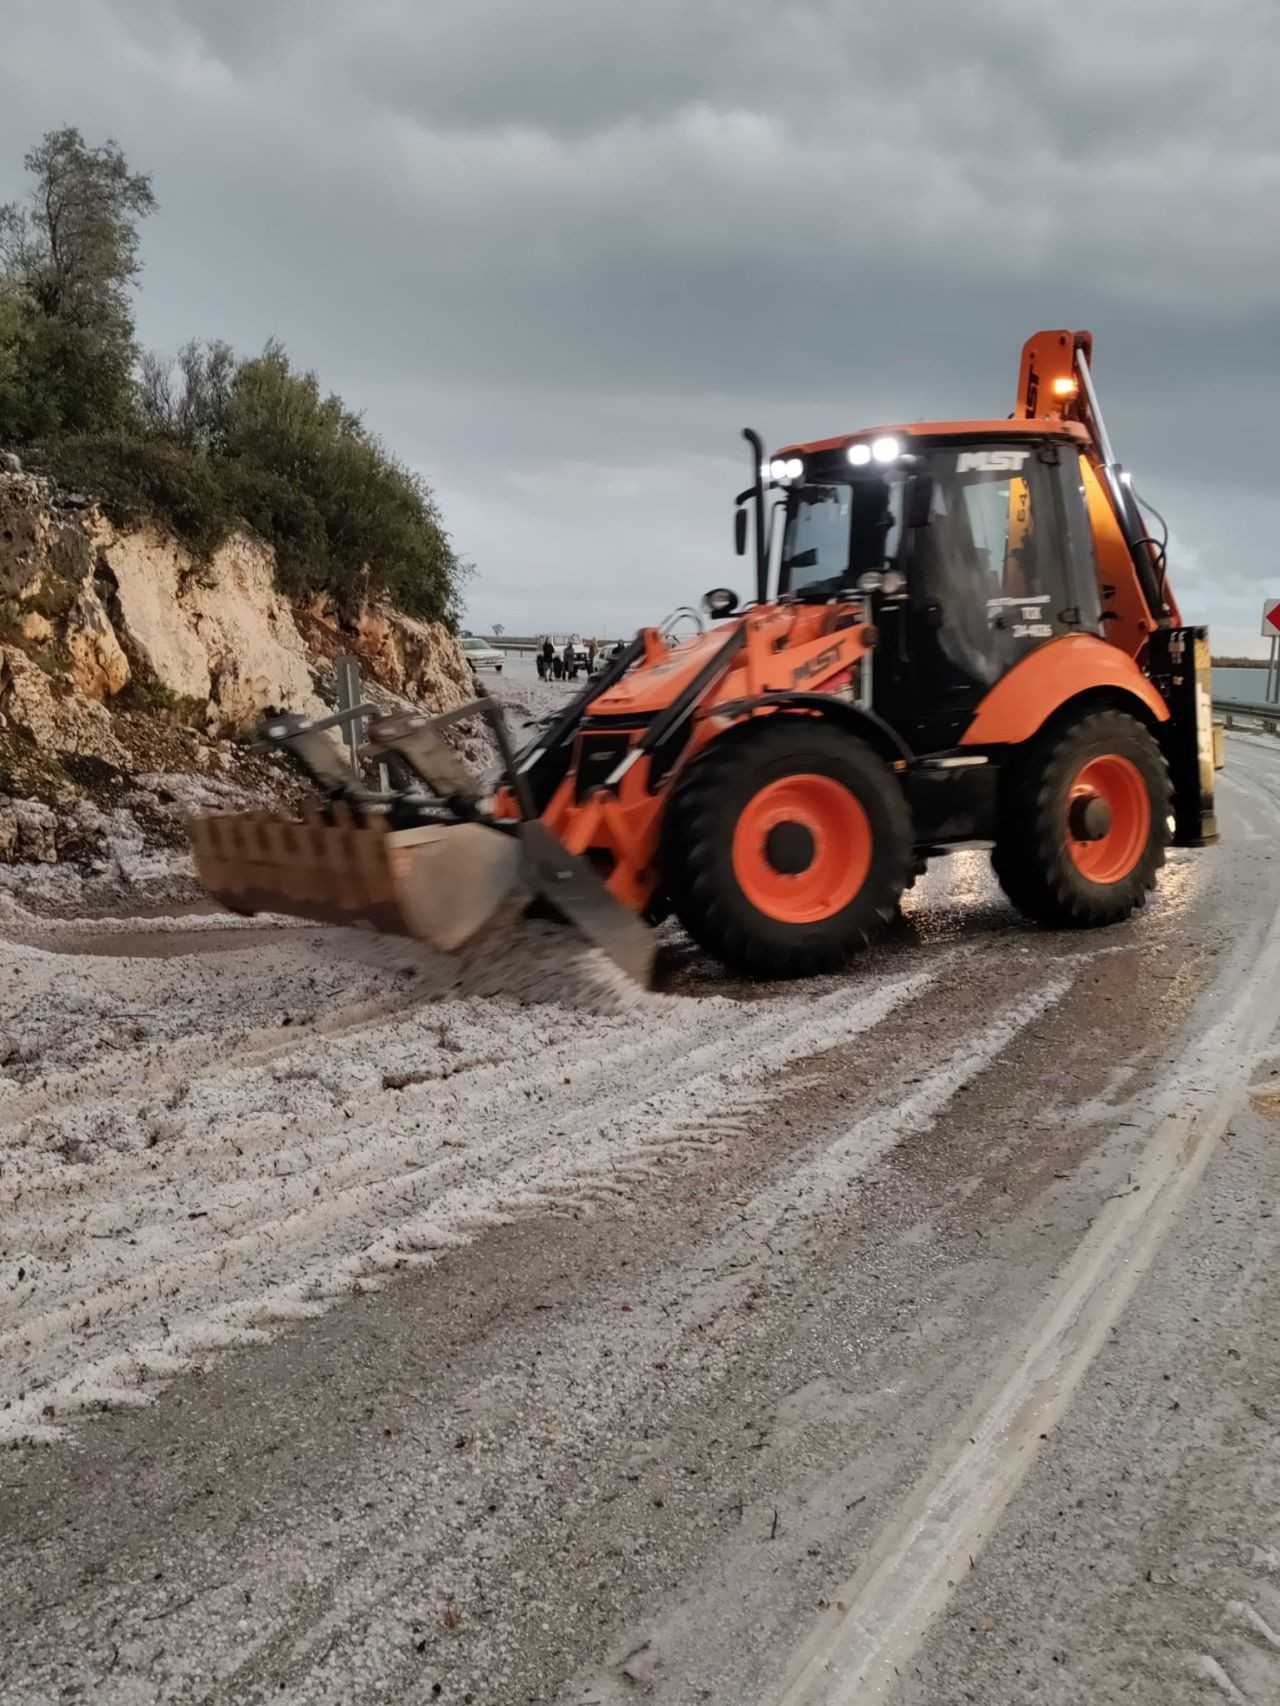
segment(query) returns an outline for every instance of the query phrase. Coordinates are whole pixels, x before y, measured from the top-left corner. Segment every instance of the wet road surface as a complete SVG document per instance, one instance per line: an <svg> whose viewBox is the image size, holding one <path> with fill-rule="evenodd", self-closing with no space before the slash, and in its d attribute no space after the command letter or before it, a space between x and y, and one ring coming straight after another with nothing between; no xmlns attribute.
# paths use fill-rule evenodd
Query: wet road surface
<svg viewBox="0 0 1280 1706"><path fill-rule="evenodd" d="M1280 1697L1280 1373L1275 1096L1280 1076L1280 946L1274 852L1280 825L1280 746L1231 739L1220 850L1173 855L1154 904L1125 927L1086 936L1031 931L1004 907L977 852L940 861L912 896L902 927L847 978L771 993L729 989L672 939L661 1012L581 1022L550 1069L559 1021L490 1044L508 1065L522 1038L534 1046L507 1076L466 1050L451 1084L450 1192L507 1169L505 1189L411 1262L365 1266L344 1298L175 1370L54 1439L0 1456L0 1699L6 1703L349 1702L743 1703L1272 1701ZM381 1075L352 1110L374 1152L388 1154L409 1090L384 1068L401 1017L384 1002L333 1029L335 1059L377 1058ZM286 1057L191 1064L223 1088L235 1121L266 1118L239 1080ZM194 1154L214 1180L227 1128L209 1103ZM55 1290L67 1369L74 1380L75 1297ZM59 1221L66 1272L93 1277L68 1216ZM53 1306L13 1317L12 1333L54 1337ZM216 1263L221 1245L165 1246L164 1262ZM320 981L337 947L321 932L307 961ZM311 1217L307 1261L337 1232ZM364 1177L361 1213L391 1213ZM28 1091L22 1118L58 1119ZM263 1292L284 1280L263 1256ZM88 1313L116 1308L109 1284ZM136 1332L154 1324L139 1293Z"/></svg>

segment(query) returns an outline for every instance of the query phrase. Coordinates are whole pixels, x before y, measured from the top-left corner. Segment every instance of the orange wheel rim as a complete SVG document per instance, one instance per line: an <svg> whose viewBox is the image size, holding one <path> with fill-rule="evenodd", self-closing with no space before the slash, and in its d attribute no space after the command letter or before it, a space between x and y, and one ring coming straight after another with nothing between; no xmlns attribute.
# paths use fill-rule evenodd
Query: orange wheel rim
<svg viewBox="0 0 1280 1706"><path fill-rule="evenodd" d="M825 775L801 773L766 784L744 806L733 832L732 857L734 875L745 898L762 913L784 924L807 924L831 918L844 909L860 891L870 870L873 847L871 827L862 803L844 785Z"/></svg>
<svg viewBox="0 0 1280 1706"><path fill-rule="evenodd" d="M1093 759L1084 765L1073 781L1067 805L1067 848L1076 867L1087 879L1100 884L1116 883L1131 874L1143 856L1151 830L1151 801L1140 769L1129 759L1117 754L1106 754ZM1072 826L1078 820L1079 806L1096 800L1103 803L1110 818L1106 829L1094 838L1081 837Z"/></svg>

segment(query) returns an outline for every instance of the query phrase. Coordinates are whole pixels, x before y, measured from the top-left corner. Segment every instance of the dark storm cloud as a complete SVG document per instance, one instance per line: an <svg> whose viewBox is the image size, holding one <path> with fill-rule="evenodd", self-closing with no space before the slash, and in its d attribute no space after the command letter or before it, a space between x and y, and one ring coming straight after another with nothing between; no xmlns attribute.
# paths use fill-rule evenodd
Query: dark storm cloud
<svg viewBox="0 0 1280 1706"><path fill-rule="evenodd" d="M1270 0L1085 0L1066 8L1026 0L769 3L758 0L365 0L104 0L48 1L7 28L0 74L0 173L49 125L75 121L93 136L112 131L154 176L163 208L149 233L140 326L151 343L218 331L249 347L276 331L433 479L460 547L477 558L476 617L595 626L648 618L726 575L727 500L742 478L735 432L749 418L777 439L896 418L1008 411L1020 340L1039 325L1092 325L1114 437L1179 536L1187 600L1245 640L1272 563L1271 394L1280 333L1277 305L1280 27Z"/></svg>

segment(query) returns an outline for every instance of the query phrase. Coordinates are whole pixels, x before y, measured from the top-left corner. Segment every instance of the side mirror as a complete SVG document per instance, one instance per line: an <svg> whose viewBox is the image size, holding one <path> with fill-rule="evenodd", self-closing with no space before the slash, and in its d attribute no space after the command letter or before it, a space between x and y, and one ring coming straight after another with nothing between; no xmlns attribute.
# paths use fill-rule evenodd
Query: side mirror
<svg viewBox="0 0 1280 1706"><path fill-rule="evenodd" d="M736 592L728 588L715 588L706 593L701 602L702 608L708 616L714 620L733 615L738 607L738 598Z"/></svg>
<svg viewBox="0 0 1280 1706"><path fill-rule="evenodd" d="M746 509L741 507L736 510L734 518L734 542L735 554L740 557L745 555L747 539L747 527L748 523Z"/></svg>
<svg viewBox="0 0 1280 1706"><path fill-rule="evenodd" d="M928 525L932 516L932 504L934 485L931 474L918 473L910 476L905 484L903 521L906 527L914 528Z"/></svg>

